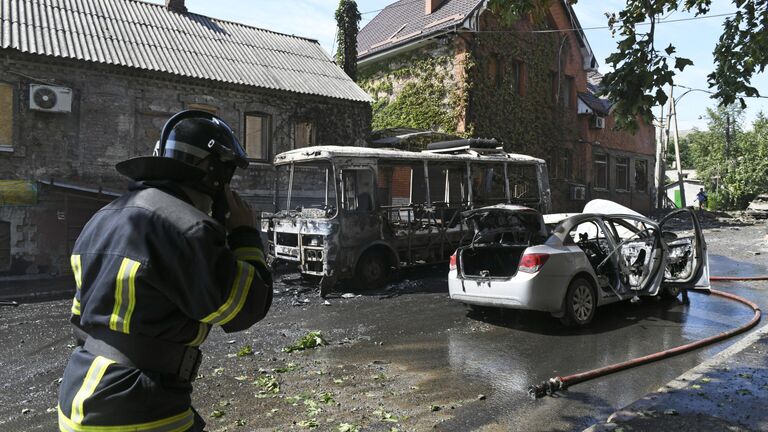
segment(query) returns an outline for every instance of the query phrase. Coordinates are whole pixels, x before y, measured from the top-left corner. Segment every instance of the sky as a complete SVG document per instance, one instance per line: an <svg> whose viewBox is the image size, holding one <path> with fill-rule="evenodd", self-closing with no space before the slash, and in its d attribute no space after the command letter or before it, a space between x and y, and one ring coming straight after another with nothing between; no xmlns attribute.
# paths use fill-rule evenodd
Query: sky
<svg viewBox="0 0 768 432"><path fill-rule="evenodd" d="M318 40L329 54L333 51L336 32L334 14L339 0L186 0L186 5L191 12L246 24L279 32ZM676 84L697 89L709 90L706 77L714 67L712 52L721 33L724 17L717 17L684 21L676 21L692 18L692 14L676 12L664 17L664 21L656 26L656 45L663 48L672 43L677 47L677 55L691 59L694 63L674 78ZM610 71L605 60L615 49L617 40L612 38L607 26L606 12L618 12L624 4L624 0L579 0L574 8L599 64L599 72L605 73ZM680 131L696 128L706 130L706 108L714 108L717 103L702 91L693 91L680 98L676 104ZM358 7L363 15L361 29L377 12L395 0L357 0ZM759 111L768 112L768 99L746 99L748 106L744 125L747 130ZM730 1L715 1L709 15L732 13L736 9ZM752 84L764 95L768 96L768 74L763 73L752 80ZM680 96L685 90L675 88L675 96ZM157 3L163 4L165 0L148 0Z"/></svg>

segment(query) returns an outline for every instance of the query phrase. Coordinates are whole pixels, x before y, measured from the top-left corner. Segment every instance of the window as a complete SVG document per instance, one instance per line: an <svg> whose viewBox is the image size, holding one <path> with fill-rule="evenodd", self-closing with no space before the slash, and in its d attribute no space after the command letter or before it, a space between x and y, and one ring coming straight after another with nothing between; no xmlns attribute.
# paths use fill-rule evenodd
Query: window
<svg viewBox="0 0 768 432"><path fill-rule="evenodd" d="M551 98L552 103L557 103L559 95L558 94L558 88L559 84L558 80L558 76L557 72L550 72L551 97L550 100Z"/></svg>
<svg viewBox="0 0 768 432"><path fill-rule="evenodd" d="M11 85L0 83L0 147L11 147L13 143L13 137L14 113L13 109L14 105L13 96L13 88Z"/></svg>
<svg viewBox="0 0 768 432"><path fill-rule="evenodd" d="M11 262L11 256L10 251L11 241L10 232L11 234L10 226L10 222L4 221L0 221L0 271L9 269Z"/></svg>
<svg viewBox="0 0 768 432"><path fill-rule="evenodd" d="M574 78L569 76L565 76L562 82L561 92L560 97L562 102L562 106L567 108L571 107L572 103L572 95L574 87Z"/></svg>
<svg viewBox="0 0 768 432"><path fill-rule="evenodd" d="M522 79L523 75L522 72L523 66L521 62L517 61L513 61L511 65L509 73L510 75L510 87L513 93L518 95L522 95Z"/></svg>
<svg viewBox="0 0 768 432"><path fill-rule="evenodd" d="M647 192L648 176L648 162L645 160L635 160L635 190L638 192Z"/></svg>
<svg viewBox="0 0 768 432"><path fill-rule="evenodd" d="M594 185L593 183L594 188L601 189L608 189L608 158L607 154L595 154L593 157Z"/></svg>
<svg viewBox="0 0 768 432"><path fill-rule="evenodd" d="M374 212L374 203L373 199L374 191L373 171L365 169L342 170L342 181L343 185L342 194L342 204L347 211L358 212Z"/></svg>
<svg viewBox="0 0 768 432"><path fill-rule="evenodd" d="M498 73L498 59L497 55L493 54L488 60L487 67L487 82L497 85Z"/></svg>
<svg viewBox="0 0 768 432"><path fill-rule="evenodd" d="M558 159L557 174L559 178L567 179L570 178L570 151L564 150L560 155Z"/></svg>
<svg viewBox="0 0 768 432"><path fill-rule="evenodd" d="M518 203L522 204L530 202L538 202L539 196L539 192L537 168L535 165L523 164L513 164L511 163L507 165L507 173L512 203Z"/></svg>
<svg viewBox="0 0 768 432"><path fill-rule="evenodd" d="M505 173L503 164L473 163L471 168L472 192L473 202L478 205L492 205L507 202L505 189L506 185Z"/></svg>
<svg viewBox="0 0 768 432"><path fill-rule="evenodd" d="M312 122L308 121L297 121L295 127L295 141L294 148L301 148L313 146L315 145L315 135L314 126Z"/></svg>
<svg viewBox="0 0 768 432"><path fill-rule="evenodd" d="M619 191L629 191L629 159L624 157L620 157L616 159L616 185L615 189Z"/></svg>
<svg viewBox="0 0 768 432"><path fill-rule="evenodd" d="M271 116L264 114L252 113L254 114L246 114L245 131L245 147L246 152L251 159L263 161L269 161L271 144L270 140L271 136Z"/></svg>

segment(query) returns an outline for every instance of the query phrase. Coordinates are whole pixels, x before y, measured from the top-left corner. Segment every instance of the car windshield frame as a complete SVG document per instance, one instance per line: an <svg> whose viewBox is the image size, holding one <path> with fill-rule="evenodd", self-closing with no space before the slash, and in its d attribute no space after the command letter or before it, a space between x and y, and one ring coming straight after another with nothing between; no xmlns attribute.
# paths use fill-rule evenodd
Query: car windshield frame
<svg viewBox="0 0 768 432"><path fill-rule="evenodd" d="M293 162L277 165L275 173L274 204L276 215L302 216L315 218L332 219L338 215L339 204L335 165L329 160L313 160L305 162ZM301 187L309 185L313 187L325 183L324 191L318 187L312 188Z"/></svg>

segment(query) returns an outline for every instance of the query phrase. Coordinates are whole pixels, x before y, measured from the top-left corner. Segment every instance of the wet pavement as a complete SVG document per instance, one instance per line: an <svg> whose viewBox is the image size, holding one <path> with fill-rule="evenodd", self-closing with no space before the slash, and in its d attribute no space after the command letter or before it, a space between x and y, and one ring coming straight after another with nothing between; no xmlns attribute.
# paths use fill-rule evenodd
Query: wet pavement
<svg viewBox="0 0 768 432"><path fill-rule="evenodd" d="M209 423L208 430L305 430L316 424L315 430L336 430L343 422L360 426L360 430L388 431L393 426L402 430L561 431L582 430L653 391L736 342L739 337L708 348L571 387L555 397L532 400L527 395L528 386L554 376L565 375L611 364L679 345L735 327L752 317L750 308L711 296L691 294L691 304L649 299L636 304L626 302L600 308L592 325L585 330L568 329L546 314L506 311L469 312L462 304L449 300L442 268L404 272L405 278L382 291L346 299L336 296L326 304L295 276L285 276L279 284L275 306L266 320L246 332L227 335L217 329L203 347L206 355L194 395L195 405ZM0 431L54 430L57 383L71 348L66 321L69 301L24 304L18 308L0 308L0 404ZM730 254L729 248L738 246L732 231L712 231L709 251L713 275L757 275L767 273L762 256ZM768 282L736 282L716 285L719 289L741 295L768 310ZM311 330L322 330L330 345L301 353L285 354L280 349ZM249 381L268 372L282 383L277 393L263 397ZM293 401L308 392L332 394L335 403L320 407ZM251 357L236 357L235 352L247 343L257 352ZM278 367L295 364L296 372L277 373ZM753 237L742 232L742 250ZM211 414L214 410L227 413L219 418Z"/></svg>

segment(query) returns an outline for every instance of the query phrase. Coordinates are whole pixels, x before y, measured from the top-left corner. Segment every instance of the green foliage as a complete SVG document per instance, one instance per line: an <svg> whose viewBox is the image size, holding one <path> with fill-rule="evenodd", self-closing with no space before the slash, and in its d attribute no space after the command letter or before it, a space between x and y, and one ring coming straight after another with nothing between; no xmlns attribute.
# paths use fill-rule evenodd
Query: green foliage
<svg viewBox="0 0 768 432"><path fill-rule="evenodd" d="M257 377L257 379L252 383L259 388L257 395L257 397L266 397L270 395L278 394L280 391L280 384L274 376L268 374L264 374Z"/></svg>
<svg viewBox="0 0 768 432"><path fill-rule="evenodd" d="M402 127L437 130L454 134L457 126L457 105L453 102L457 100L458 87L451 74L452 58L447 56L411 55L394 60L399 66L390 71L382 68L365 71L365 77L361 77L359 85L374 98L372 129L380 129ZM396 93L396 86L400 87Z"/></svg>
<svg viewBox="0 0 768 432"><path fill-rule="evenodd" d="M668 96L664 89L673 83L676 73L693 64L689 58L673 56L677 49L671 44L662 50L654 44L655 20L674 11L680 10L703 16L710 12L711 0L628 0L624 9L617 13L607 14L612 33L620 37L616 52L608 56L607 63L615 70L605 75L602 83L605 92L616 102L615 111L617 126L631 130L637 129L637 115L649 123L652 118L652 107L666 103ZM737 13L725 20L721 37L714 50L715 70L708 76L709 86L717 88L713 97L720 101L721 106L728 106L738 99L745 106L743 96L757 96L759 91L749 84L754 74L763 71L768 62L768 41L766 25L768 21L768 7L765 1L756 2L740 0L731 0ZM642 23L652 23L648 27Z"/></svg>
<svg viewBox="0 0 768 432"><path fill-rule="evenodd" d="M708 109L709 131L692 133L690 142L692 158L699 177L704 180L706 189L710 191L709 198L709 207L719 209L744 209L755 196L768 190L768 119L761 113L754 123L752 131L743 131L741 127L742 115L741 109L734 106L724 108L720 107L716 110Z"/></svg>
<svg viewBox="0 0 768 432"><path fill-rule="evenodd" d="M315 348L321 346L327 345L327 342L320 331L311 331L306 335L299 339L295 344L285 347L281 350L284 352L290 353L294 351L298 351Z"/></svg>
<svg viewBox="0 0 768 432"><path fill-rule="evenodd" d="M554 0L517 0L513 1L507 0L489 0L487 5L488 9L498 16L502 22L509 25L513 23L517 20L530 14L536 21L542 20L546 15ZM570 0L569 4L575 4L577 0Z"/></svg>
<svg viewBox="0 0 768 432"><path fill-rule="evenodd" d="M359 23L361 19L361 15L359 11L355 0L340 0L339 5L335 13L335 17L337 24L337 49L335 57L337 63L353 81L357 79L357 37L359 30Z"/></svg>
<svg viewBox="0 0 768 432"><path fill-rule="evenodd" d="M242 347L241 347L237 354L238 357L250 356L254 354L254 352L251 345L246 345Z"/></svg>

